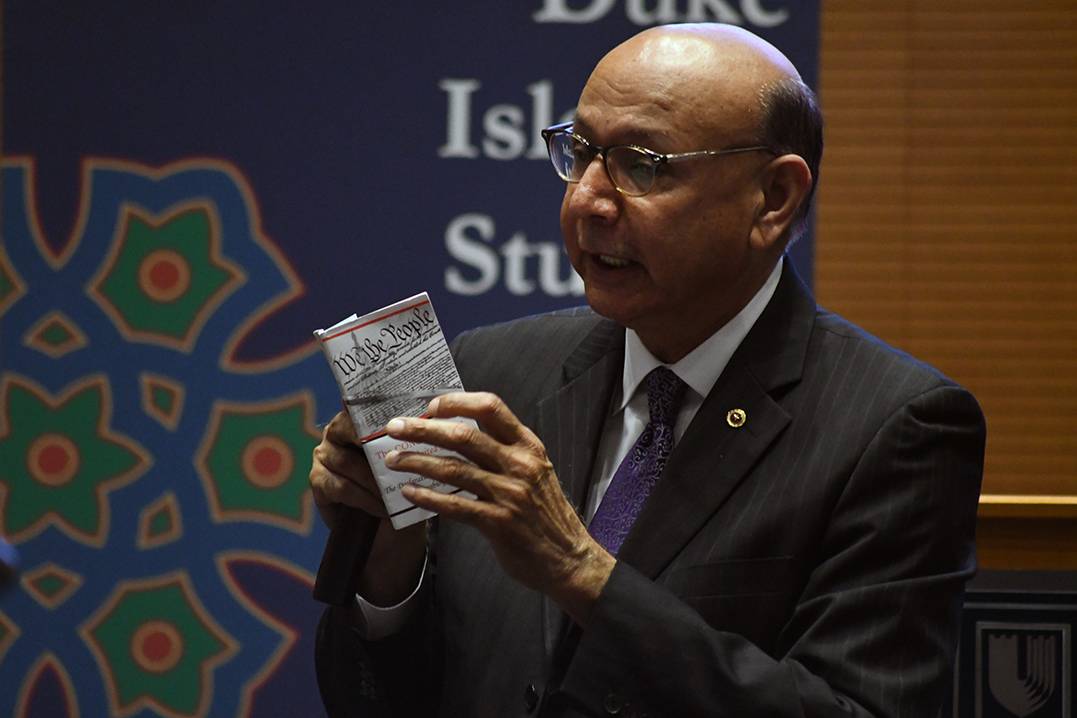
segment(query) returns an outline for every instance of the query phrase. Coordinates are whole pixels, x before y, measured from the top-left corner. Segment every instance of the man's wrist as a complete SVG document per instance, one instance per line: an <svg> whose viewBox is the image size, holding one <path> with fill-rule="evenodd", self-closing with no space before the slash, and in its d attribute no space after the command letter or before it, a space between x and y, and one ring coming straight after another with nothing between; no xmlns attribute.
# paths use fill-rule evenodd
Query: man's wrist
<svg viewBox="0 0 1077 718"><path fill-rule="evenodd" d="M582 627L586 627L588 620L604 589L616 564L616 559L595 541L591 540L583 551L581 558L563 583L552 597L571 618Z"/></svg>
<svg viewBox="0 0 1077 718"><path fill-rule="evenodd" d="M398 603L388 606L380 606L373 603L360 594L355 595L356 600L352 609L353 621L359 630L362 637L368 640L377 640L398 633L415 611L417 596L423 587L428 559L424 558L421 573L411 593Z"/></svg>
<svg viewBox="0 0 1077 718"><path fill-rule="evenodd" d="M425 568L427 550L425 524L416 524L400 530L393 529L389 521L385 520L381 526L373 548L358 582L358 593L373 605L383 607L396 605L411 594Z"/></svg>

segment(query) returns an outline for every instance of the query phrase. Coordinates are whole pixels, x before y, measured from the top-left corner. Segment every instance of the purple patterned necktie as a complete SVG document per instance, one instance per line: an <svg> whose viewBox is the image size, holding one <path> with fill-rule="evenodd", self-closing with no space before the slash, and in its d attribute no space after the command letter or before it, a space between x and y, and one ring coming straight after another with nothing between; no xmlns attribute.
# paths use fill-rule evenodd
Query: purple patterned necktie
<svg viewBox="0 0 1077 718"><path fill-rule="evenodd" d="M596 540L613 555L617 554L651 491L661 475L674 443L674 424L686 384L668 369L660 366L650 372L645 379L649 409L649 422L616 471L606 492L589 526L589 531Z"/></svg>

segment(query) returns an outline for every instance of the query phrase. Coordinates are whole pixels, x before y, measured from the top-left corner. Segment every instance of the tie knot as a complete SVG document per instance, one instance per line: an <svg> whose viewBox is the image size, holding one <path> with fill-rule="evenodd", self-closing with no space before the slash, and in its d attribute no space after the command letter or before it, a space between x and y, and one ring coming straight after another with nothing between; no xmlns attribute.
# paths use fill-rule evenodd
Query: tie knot
<svg viewBox="0 0 1077 718"><path fill-rule="evenodd" d="M645 378L649 409L650 423L655 424L663 424L671 427L675 424L676 416L686 384L676 374L664 366L660 366L651 371Z"/></svg>

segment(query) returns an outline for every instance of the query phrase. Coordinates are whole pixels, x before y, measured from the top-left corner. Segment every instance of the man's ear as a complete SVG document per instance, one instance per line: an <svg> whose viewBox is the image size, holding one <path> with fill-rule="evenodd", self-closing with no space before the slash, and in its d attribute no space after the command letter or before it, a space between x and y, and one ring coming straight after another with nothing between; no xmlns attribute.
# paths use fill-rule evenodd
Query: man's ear
<svg viewBox="0 0 1077 718"><path fill-rule="evenodd" d="M762 183L763 202L758 211L753 241L762 250L769 250L779 245L781 250L789 238L792 225L797 221L799 207L807 200L814 180L804 159L794 154L785 154L776 158L763 170Z"/></svg>

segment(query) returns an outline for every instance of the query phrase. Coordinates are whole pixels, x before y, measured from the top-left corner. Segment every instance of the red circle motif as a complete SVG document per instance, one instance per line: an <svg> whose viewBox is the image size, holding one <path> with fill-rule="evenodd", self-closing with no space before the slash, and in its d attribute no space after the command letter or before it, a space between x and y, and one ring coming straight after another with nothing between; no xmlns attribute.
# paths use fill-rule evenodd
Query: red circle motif
<svg viewBox="0 0 1077 718"><path fill-rule="evenodd" d="M256 471L261 474L272 474L278 472L284 462L284 459L280 452L273 448L267 447L259 450L254 454L253 464Z"/></svg>
<svg viewBox="0 0 1077 718"><path fill-rule="evenodd" d="M36 482L52 487L59 487L71 481L79 469L80 461L79 449L73 441L63 434L48 432L37 437L29 446L26 459L29 474Z"/></svg>
<svg viewBox="0 0 1077 718"><path fill-rule="evenodd" d="M138 627L132 636L130 644L131 655L138 666L146 671L154 673L162 673L174 668L183 655L183 640L181 634L171 623L161 620L152 620L144 623Z"/></svg>
<svg viewBox="0 0 1077 718"><path fill-rule="evenodd" d="M159 249L149 253L140 263L138 273L139 287L150 299L160 302L171 302L185 294L191 284L191 269L188 260L173 250Z"/></svg>
<svg viewBox="0 0 1077 718"><path fill-rule="evenodd" d="M38 465L41 470L48 473L53 474L59 473L63 471L70 461L71 457L63 447L56 444L50 444L43 449L38 456Z"/></svg>
<svg viewBox="0 0 1077 718"><path fill-rule="evenodd" d="M242 451L242 468L245 478L255 486L265 489L275 488L285 483L290 477L295 464L294 457L291 447L277 436L265 435L252 439Z"/></svg>
<svg viewBox="0 0 1077 718"><path fill-rule="evenodd" d="M153 285L162 291L167 291L175 287L180 278L180 273L175 264L165 261L158 261L149 269L149 279Z"/></svg>
<svg viewBox="0 0 1077 718"><path fill-rule="evenodd" d="M158 630L150 633L144 637L141 648L144 655L150 660L159 662L170 654L172 649L172 641L168 634L162 631Z"/></svg>

